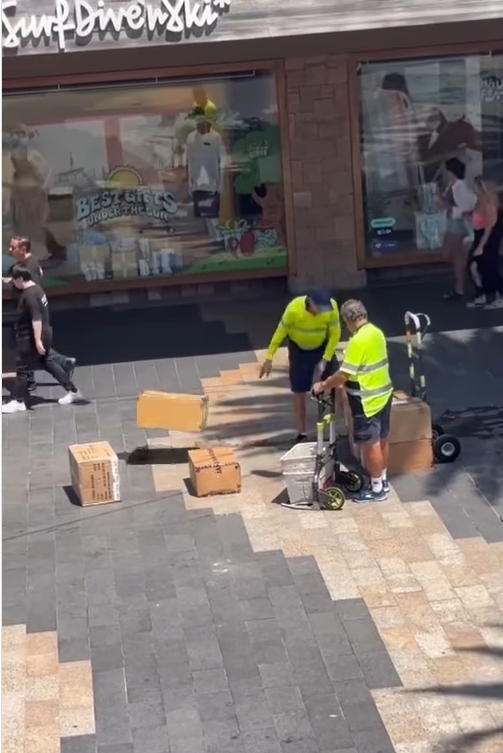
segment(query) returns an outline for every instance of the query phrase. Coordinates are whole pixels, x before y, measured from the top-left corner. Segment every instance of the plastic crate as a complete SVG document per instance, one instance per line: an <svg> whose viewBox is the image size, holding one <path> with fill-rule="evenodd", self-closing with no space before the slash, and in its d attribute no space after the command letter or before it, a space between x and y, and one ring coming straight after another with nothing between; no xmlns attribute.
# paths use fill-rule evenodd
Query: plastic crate
<svg viewBox="0 0 503 753"><path fill-rule="evenodd" d="M313 483L316 466L316 443L299 443L289 450L281 459L281 465L287 488L289 499L292 504L303 502L313 502Z"/></svg>

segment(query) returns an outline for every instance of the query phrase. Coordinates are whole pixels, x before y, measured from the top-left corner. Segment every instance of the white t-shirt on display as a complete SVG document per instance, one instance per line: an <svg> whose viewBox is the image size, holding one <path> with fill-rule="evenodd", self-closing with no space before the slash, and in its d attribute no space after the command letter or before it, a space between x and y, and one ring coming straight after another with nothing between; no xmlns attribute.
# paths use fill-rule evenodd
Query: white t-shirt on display
<svg viewBox="0 0 503 753"><path fill-rule="evenodd" d="M205 134L195 131L188 136L186 146L186 154L190 191L204 191L222 193L223 171L225 163L225 153L222 139L220 135L213 130Z"/></svg>
<svg viewBox="0 0 503 753"><path fill-rule="evenodd" d="M455 205L452 210L452 217L456 219L461 219L464 214L469 214L474 210L477 200L477 198L473 191L471 191L463 180L457 179L452 185L452 194Z"/></svg>

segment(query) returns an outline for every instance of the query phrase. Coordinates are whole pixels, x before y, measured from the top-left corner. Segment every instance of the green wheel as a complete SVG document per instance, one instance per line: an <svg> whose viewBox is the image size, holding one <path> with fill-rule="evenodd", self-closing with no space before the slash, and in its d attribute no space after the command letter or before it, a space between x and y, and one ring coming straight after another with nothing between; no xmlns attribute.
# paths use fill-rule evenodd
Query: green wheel
<svg viewBox="0 0 503 753"><path fill-rule="evenodd" d="M336 511L342 509L346 500L343 490L338 487L331 487L319 491L319 500L320 504L324 509Z"/></svg>

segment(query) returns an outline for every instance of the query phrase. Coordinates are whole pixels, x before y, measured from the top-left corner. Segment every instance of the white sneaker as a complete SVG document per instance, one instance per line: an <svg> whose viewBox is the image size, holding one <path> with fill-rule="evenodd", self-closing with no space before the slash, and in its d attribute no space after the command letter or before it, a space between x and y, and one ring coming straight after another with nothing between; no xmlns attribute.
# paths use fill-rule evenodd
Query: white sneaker
<svg viewBox="0 0 503 753"><path fill-rule="evenodd" d="M487 310L493 310L502 309L503 307L503 298L499 295L497 295L492 302L488 304L484 307L486 311Z"/></svg>
<svg viewBox="0 0 503 753"><path fill-rule="evenodd" d="M75 393L70 391L66 393L63 397L58 400L59 405L71 405L74 401L82 399L82 395L78 389Z"/></svg>
<svg viewBox="0 0 503 753"><path fill-rule="evenodd" d="M475 298L467 303L467 308L476 308L485 306L487 302L486 297L485 295L482 295Z"/></svg>
<svg viewBox="0 0 503 753"><path fill-rule="evenodd" d="M25 403L13 400L6 403L2 405L2 414L11 414L19 412L25 412L27 409Z"/></svg>

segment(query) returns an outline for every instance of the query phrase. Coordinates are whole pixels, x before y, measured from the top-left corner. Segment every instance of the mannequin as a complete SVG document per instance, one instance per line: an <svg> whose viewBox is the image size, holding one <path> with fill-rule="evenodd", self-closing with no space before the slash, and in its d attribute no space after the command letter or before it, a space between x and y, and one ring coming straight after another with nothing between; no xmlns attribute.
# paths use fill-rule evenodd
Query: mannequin
<svg viewBox="0 0 503 753"><path fill-rule="evenodd" d="M222 138L212 127L202 108L196 108L194 112L196 120L196 130L189 134L186 145L186 153L189 190L192 196L195 217L207 219L207 226L211 236L216 237L220 211L220 198L222 193L225 161L225 153Z"/></svg>
<svg viewBox="0 0 503 753"><path fill-rule="evenodd" d="M10 203L14 233L18 235L25 236L31 238L33 254L39 261L44 259L48 256L45 226L48 214L48 195L49 169L47 163L40 154L28 145L35 138L35 132L22 125L12 129L9 135L10 157L12 168L12 182L10 188Z"/></svg>

